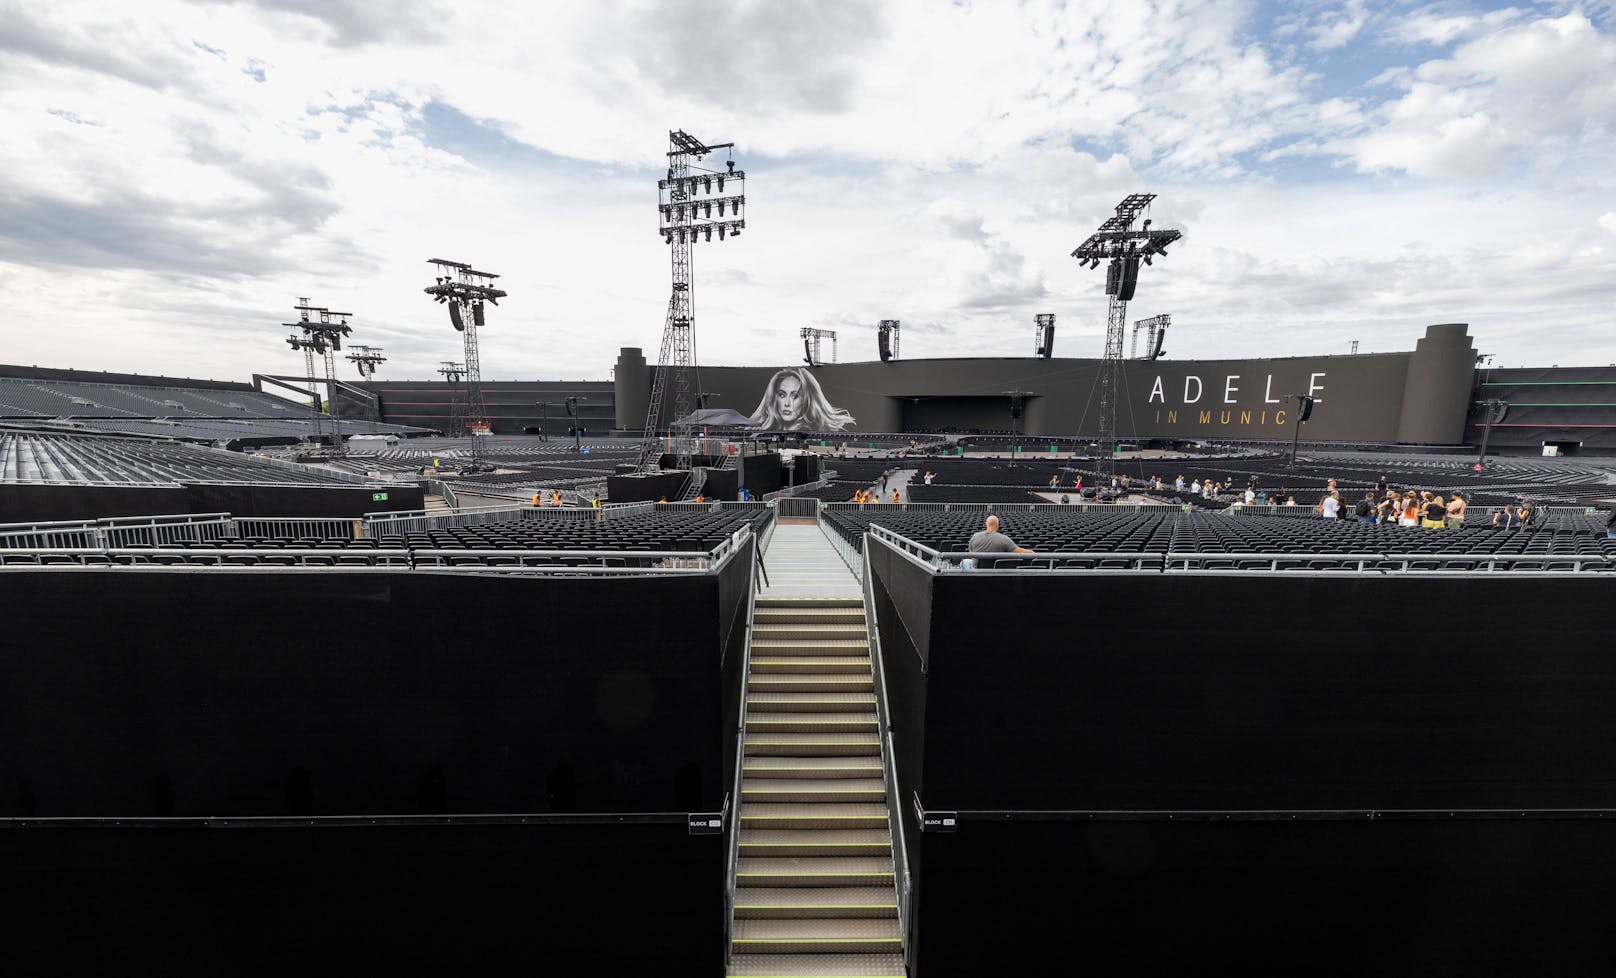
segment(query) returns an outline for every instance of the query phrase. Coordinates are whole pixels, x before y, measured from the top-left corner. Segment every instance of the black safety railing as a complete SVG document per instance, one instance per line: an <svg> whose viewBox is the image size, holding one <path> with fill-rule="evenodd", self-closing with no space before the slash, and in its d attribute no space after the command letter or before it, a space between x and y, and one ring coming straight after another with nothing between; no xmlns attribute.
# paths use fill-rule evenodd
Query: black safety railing
<svg viewBox="0 0 1616 978"><path fill-rule="evenodd" d="M1027 554L939 552L880 525L870 525L865 541L876 540L933 573L1143 572L1347 572L1370 573L1534 572L1557 573L1616 572L1616 553L1538 552L1509 554L1449 552L1402 553L1398 552L1350 552L1346 553L1213 551L1125 552L1099 551L1042 551Z"/></svg>

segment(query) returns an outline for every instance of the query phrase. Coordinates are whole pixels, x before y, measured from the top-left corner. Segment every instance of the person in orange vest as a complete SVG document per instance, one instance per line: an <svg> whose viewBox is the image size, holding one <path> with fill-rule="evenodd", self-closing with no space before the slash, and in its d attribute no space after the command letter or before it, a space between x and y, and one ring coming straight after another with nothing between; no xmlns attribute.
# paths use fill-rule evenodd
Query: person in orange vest
<svg viewBox="0 0 1616 978"><path fill-rule="evenodd" d="M552 491L552 505L559 507L562 505L562 499L559 491Z"/></svg>
<svg viewBox="0 0 1616 978"><path fill-rule="evenodd" d="M892 503L900 503L900 492L898 488L893 488L892 493Z"/></svg>
<svg viewBox="0 0 1616 978"><path fill-rule="evenodd" d="M543 505L543 499L542 492L535 492L532 497L531 504L535 507L539 507Z"/></svg>
<svg viewBox="0 0 1616 978"><path fill-rule="evenodd" d="M698 503L704 503L705 501L704 496L699 493L695 500Z"/></svg>
<svg viewBox="0 0 1616 978"><path fill-rule="evenodd" d="M665 496L661 496L656 502L660 504L665 504L667 501Z"/></svg>

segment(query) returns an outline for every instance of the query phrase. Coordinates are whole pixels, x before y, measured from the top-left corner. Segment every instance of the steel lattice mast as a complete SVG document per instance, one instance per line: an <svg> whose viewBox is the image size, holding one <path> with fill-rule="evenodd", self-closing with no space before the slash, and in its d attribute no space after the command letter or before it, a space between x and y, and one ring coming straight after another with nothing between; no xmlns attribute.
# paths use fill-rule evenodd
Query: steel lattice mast
<svg viewBox="0 0 1616 978"><path fill-rule="evenodd" d="M1182 231L1153 229L1148 218L1136 229L1133 223L1155 198L1155 194L1131 194L1117 206L1115 215L1107 220L1071 254L1094 269L1104 262L1108 263L1106 290L1109 300L1105 353L1100 368L1100 444L1106 458L1106 470L1111 473L1115 472L1116 436L1127 304L1134 296L1141 260L1148 266L1154 255L1166 255L1165 246L1179 239Z"/></svg>
<svg viewBox="0 0 1616 978"><path fill-rule="evenodd" d="M718 149L733 149L733 143L705 144L681 130L670 132L667 176L659 182L659 231L670 246L672 287L647 413L639 470L657 471L663 449L659 441L670 373L673 389L672 413L667 425L676 468L689 470L694 449L693 400L698 382L694 330L692 247L698 237L711 242L715 230L721 242L727 235L738 235L744 226L744 171L736 170L732 159L723 171L705 170L694 165Z"/></svg>
<svg viewBox="0 0 1616 978"><path fill-rule="evenodd" d="M303 297L294 308L299 314L299 321L282 325L301 331L288 337L287 342L294 350L301 349L305 355L306 374L314 388L311 392L311 409L317 438L326 438L326 419L329 414L330 446L334 454L345 454L339 423L334 413L334 394L336 383L335 352L341 349L342 339L353 331L347 321L350 313L332 311L324 307L311 306L309 298ZM325 412L321 411L314 365L315 354L320 354L324 362L326 382Z"/></svg>
<svg viewBox="0 0 1616 978"><path fill-rule="evenodd" d="M437 371L452 386L450 391L451 422L449 434L457 435L464 432L464 421L463 389L460 385L465 372L464 364L452 361L442 361Z"/></svg>
<svg viewBox="0 0 1616 978"><path fill-rule="evenodd" d="M370 379L374 378L377 366L387 361L382 348L373 346L356 344L346 358L355 364L361 379Z"/></svg>
<svg viewBox="0 0 1616 978"><path fill-rule="evenodd" d="M465 407L465 433L472 435L471 456L475 467L481 458L481 444L476 437L491 433L482 396L477 328L485 324L485 303L494 305L508 293L492 285L498 274L480 271L465 263L440 259L428 259L438 270L434 285L423 290L440 303L448 305L452 326L463 335Z"/></svg>

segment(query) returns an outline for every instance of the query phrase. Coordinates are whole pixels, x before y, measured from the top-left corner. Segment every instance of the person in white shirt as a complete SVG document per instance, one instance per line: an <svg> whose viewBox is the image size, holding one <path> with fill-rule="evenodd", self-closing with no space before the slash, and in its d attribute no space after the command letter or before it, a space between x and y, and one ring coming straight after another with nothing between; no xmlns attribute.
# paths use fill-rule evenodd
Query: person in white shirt
<svg viewBox="0 0 1616 978"><path fill-rule="evenodd" d="M1243 497L1245 505L1252 505L1256 499L1256 495L1254 487L1248 485Z"/></svg>
<svg viewBox="0 0 1616 978"><path fill-rule="evenodd" d="M1191 493L1197 495L1201 494L1201 485L1198 479L1197 479L1192 482L1190 489Z"/></svg>
<svg viewBox="0 0 1616 978"><path fill-rule="evenodd" d="M1322 498L1319 507L1319 511L1323 519L1333 520L1338 517L1340 506L1339 493L1333 490Z"/></svg>

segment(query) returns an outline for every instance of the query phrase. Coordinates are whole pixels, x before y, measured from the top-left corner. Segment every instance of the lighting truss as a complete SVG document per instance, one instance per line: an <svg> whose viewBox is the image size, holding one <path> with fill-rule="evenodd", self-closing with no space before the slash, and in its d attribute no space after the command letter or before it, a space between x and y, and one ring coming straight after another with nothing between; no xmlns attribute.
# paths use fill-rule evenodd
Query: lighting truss
<svg viewBox="0 0 1616 978"><path fill-rule="evenodd" d="M480 377L480 358L477 329L485 324L485 305L495 305L508 294L493 284L499 275L478 270L467 264L443 259L428 259L436 269L435 284L423 290L436 301L448 307L451 324L463 336L465 402L464 433L476 436L489 434L491 430L484 405ZM474 436L471 445L472 469L480 468L481 444Z"/></svg>
<svg viewBox="0 0 1616 978"><path fill-rule="evenodd" d="M878 348L881 361L899 360L900 321L895 319L884 319L879 321L878 330Z"/></svg>
<svg viewBox="0 0 1616 978"><path fill-rule="evenodd" d="M1052 356L1055 322L1055 314L1035 314L1035 356L1048 359Z"/></svg>
<svg viewBox="0 0 1616 978"><path fill-rule="evenodd" d="M299 313L299 320L281 325L297 330L286 341L295 350L302 350L305 356L305 371L311 385L311 413L316 439L328 439L332 454L341 455L346 452L334 406L334 394L337 383L334 353L341 350L343 339L351 334L352 329L347 320L351 313L339 312L312 305L309 298L303 296L293 308ZM325 369L326 393L322 410L314 364L316 353L322 357Z"/></svg>
<svg viewBox="0 0 1616 978"><path fill-rule="evenodd" d="M822 339L829 339L831 346L831 357L829 362L833 363L837 362L837 333L833 330L828 330L809 327L805 327L800 330L800 337L804 340L805 362L810 366L817 366L825 362L822 356Z"/></svg>
<svg viewBox="0 0 1616 978"><path fill-rule="evenodd" d="M465 368L463 363L451 361L442 361L436 372L443 376L447 382L451 384L451 422L448 433L457 434L462 433L465 417L464 390L461 381L465 374Z"/></svg>
<svg viewBox="0 0 1616 978"><path fill-rule="evenodd" d="M1134 322L1131 338L1130 359L1138 359L1138 340L1141 329L1146 332L1146 360L1155 360L1161 356L1166 329L1171 325L1171 315L1161 314Z"/></svg>
<svg viewBox="0 0 1616 978"><path fill-rule="evenodd" d="M387 357L383 356L382 348L363 345L354 345L351 352L347 354L347 359L355 364L361 378L369 379L374 377L378 365L387 361Z"/></svg>
<svg viewBox="0 0 1616 978"><path fill-rule="evenodd" d="M1130 194L1118 204L1114 215L1104 221L1097 230L1070 254L1083 265L1095 269L1103 262L1108 264L1106 287L1109 304L1105 352L1099 373L1100 401L1100 443L1108 473L1115 473L1116 432L1127 303L1134 297L1140 263L1150 265L1154 256L1166 256L1166 246L1178 240L1183 234L1177 230L1152 228L1148 217L1136 229L1135 222L1155 198L1155 194Z"/></svg>
<svg viewBox="0 0 1616 978"><path fill-rule="evenodd" d="M692 390L700 385L694 338L693 271L691 247L698 241L708 242L738 236L745 227L745 171L736 169L733 159L726 159L724 171L708 169L696 165L717 150L733 150L733 143L707 144L681 130L669 132L668 168L665 177L659 181L659 232L670 247L672 285L659 356L654 373L638 469L648 472L659 470L662 451L660 436L670 377L674 391L671 416L667 421L669 448L678 469L690 469L696 435L692 423Z"/></svg>

